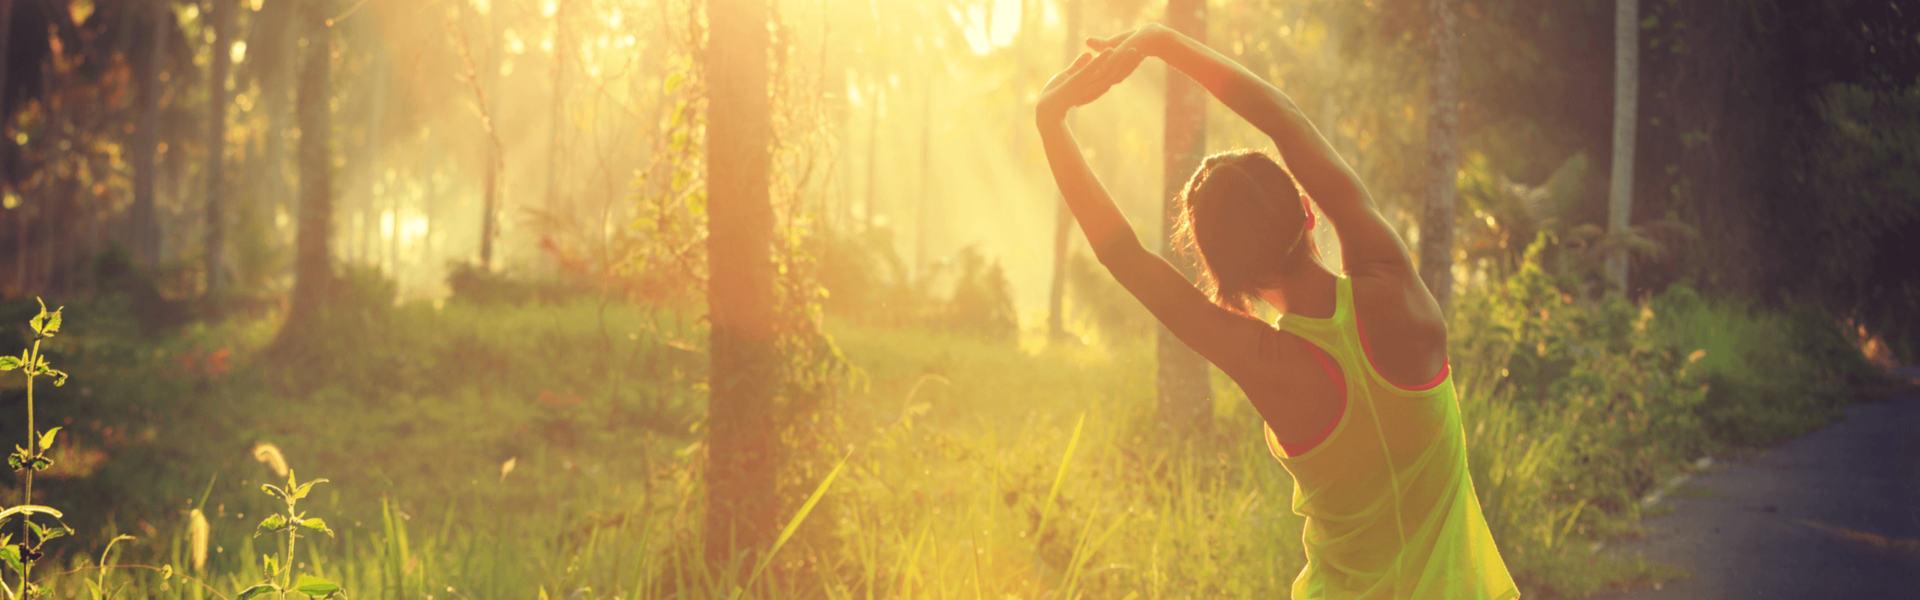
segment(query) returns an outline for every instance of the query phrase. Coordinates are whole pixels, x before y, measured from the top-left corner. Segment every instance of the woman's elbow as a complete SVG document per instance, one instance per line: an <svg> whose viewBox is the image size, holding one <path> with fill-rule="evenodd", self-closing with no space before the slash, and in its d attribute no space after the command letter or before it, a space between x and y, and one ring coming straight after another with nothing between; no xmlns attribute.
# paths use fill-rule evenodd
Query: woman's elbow
<svg viewBox="0 0 1920 600"><path fill-rule="evenodd" d="M1118 231L1107 236L1102 240L1092 240L1092 246L1096 259L1111 272L1122 269L1137 263L1147 251L1132 231Z"/></svg>

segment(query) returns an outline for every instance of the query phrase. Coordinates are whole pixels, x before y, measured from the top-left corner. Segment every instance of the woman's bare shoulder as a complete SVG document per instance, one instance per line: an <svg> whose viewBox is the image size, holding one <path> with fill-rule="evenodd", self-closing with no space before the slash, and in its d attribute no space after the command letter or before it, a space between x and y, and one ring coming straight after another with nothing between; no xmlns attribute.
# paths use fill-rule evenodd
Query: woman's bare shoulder
<svg viewBox="0 0 1920 600"><path fill-rule="evenodd" d="M1417 385L1431 379L1446 361L1447 334L1444 316L1432 296L1417 277L1398 277L1371 275L1352 276L1353 307L1375 368L1390 381L1405 386Z"/></svg>

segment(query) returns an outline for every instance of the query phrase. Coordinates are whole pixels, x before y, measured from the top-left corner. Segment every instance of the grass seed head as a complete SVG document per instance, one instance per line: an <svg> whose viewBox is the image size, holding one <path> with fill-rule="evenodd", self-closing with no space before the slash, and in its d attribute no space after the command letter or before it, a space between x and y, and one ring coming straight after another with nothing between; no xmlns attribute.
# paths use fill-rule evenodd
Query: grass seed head
<svg viewBox="0 0 1920 600"><path fill-rule="evenodd" d="M287 476L289 468L283 454L277 446L269 442L262 441L255 444L252 453L254 458L259 461L268 465L277 476Z"/></svg>
<svg viewBox="0 0 1920 600"><path fill-rule="evenodd" d="M192 557L192 568L197 572L202 569L206 560L209 535L209 525L201 509L193 509L190 514L190 522L189 526L191 539Z"/></svg>

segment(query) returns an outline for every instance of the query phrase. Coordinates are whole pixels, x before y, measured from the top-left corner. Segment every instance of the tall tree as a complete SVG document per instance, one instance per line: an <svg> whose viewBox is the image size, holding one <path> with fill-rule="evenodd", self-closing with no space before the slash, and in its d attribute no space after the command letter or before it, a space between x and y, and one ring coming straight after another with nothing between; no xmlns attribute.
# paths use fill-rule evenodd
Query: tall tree
<svg viewBox="0 0 1920 600"><path fill-rule="evenodd" d="M1205 151L1206 95L1204 87L1169 68L1166 84L1164 143L1162 255L1173 264L1191 281L1197 273L1194 264L1172 245L1167 234L1176 229L1180 216L1177 198L1188 179L1201 163ZM1212 405L1208 363L1162 325L1156 325L1157 351L1158 411L1163 423L1189 429L1203 428L1211 421ZM1167 26L1201 43L1206 43L1207 6L1204 0L1168 0Z"/></svg>
<svg viewBox="0 0 1920 600"><path fill-rule="evenodd" d="M489 43L488 92L480 95L480 106L486 124L485 128L490 141L483 185L483 209L480 253L482 268L491 268L493 264L494 239L498 234L498 222L500 182L504 169L503 147L492 119L493 108L489 106L488 98L499 98L501 74L501 58L504 50L503 37L505 18L500 14L504 7L504 3L490 5L486 23L490 31Z"/></svg>
<svg viewBox="0 0 1920 600"><path fill-rule="evenodd" d="M710 565L726 565L738 552L752 554L765 548L775 531L775 446L772 399L778 370L774 345L773 270L771 255L773 216L769 192L771 125L768 76L768 0L706 0L710 28L706 71L708 79L707 174L709 209L707 249L709 254L710 386L708 445L706 547Z"/></svg>
<svg viewBox="0 0 1920 600"><path fill-rule="evenodd" d="M1426 200L1421 222L1419 275L1444 313L1449 307L1453 285L1452 274L1456 180L1458 160L1459 88L1459 66L1454 8L1452 0L1429 0L1432 69L1430 77L1430 105L1428 118Z"/></svg>
<svg viewBox="0 0 1920 600"><path fill-rule="evenodd" d="M300 133L298 153L300 189L296 238L295 283L287 320L276 344L299 344L310 331L321 305L327 301L333 278L330 256L330 228L332 215L331 162L331 121L329 112L331 52L331 35L327 11L329 0L306 0L300 18L307 41L296 94L296 118Z"/></svg>
<svg viewBox="0 0 1920 600"><path fill-rule="evenodd" d="M165 1L148 2L148 20L141 24L146 32L144 56L132 57L137 81L136 101L139 106L137 131L132 150L135 174L130 237L137 258L150 268L160 262L161 239L155 206L155 189L158 172L159 116L162 83L160 77L166 27L172 15Z"/></svg>
<svg viewBox="0 0 1920 600"><path fill-rule="evenodd" d="M226 88L231 58L231 39L233 0L212 0L210 19L214 34L211 73L208 84L209 130L208 134L207 195L205 207L206 228L204 250L206 291L209 296L218 297L224 290L225 277L223 262L225 229L224 186L226 115L228 108Z"/></svg>
<svg viewBox="0 0 1920 600"><path fill-rule="evenodd" d="M1066 260L1068 244L1074 220L1063 198L1057 202L1055 235L1053 240L1052 273L1049 292L1047 323L1050 341L1065 338L1063 316L1066 276ZM1084 0L1068 0L1066 10L1067 16L1066 23L1064 60L1070 64L1080 52L1079 32ZM1024 72L1024 62L1020 68Z"/></svg>
<svg viewBox="0 0 1920 600"><path fill-rule="evenodd" d="M1608 232L1612 235L1623 235L1629 232L1633 193L1633 168L1638 85L1638 34L1640 26L1637 0L1616 0L1615 23L1615 86L1612 159L1608 211ZM1628 261L1625 248L1614 250L1606 259L1606 270L1610 283L1610 295L1625 294L1628 281Z"/></svg>

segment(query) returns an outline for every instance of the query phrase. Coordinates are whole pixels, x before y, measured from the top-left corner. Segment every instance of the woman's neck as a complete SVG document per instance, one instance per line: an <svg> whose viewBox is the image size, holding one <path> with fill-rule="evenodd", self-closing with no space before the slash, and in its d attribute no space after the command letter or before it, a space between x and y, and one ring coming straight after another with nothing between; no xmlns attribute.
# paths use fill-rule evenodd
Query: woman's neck
<svg viewBox="0 0 1920 600"><path fill-rule="evenodd" d="M1276 288L1260 290L1259 294L1262 299L1283 314L1295 314L1310 318L1331 318L1336 310L1336 288L1338 277L1317 261L1307 260L1300 268L1290 269L1281 277Z"/></svg>

